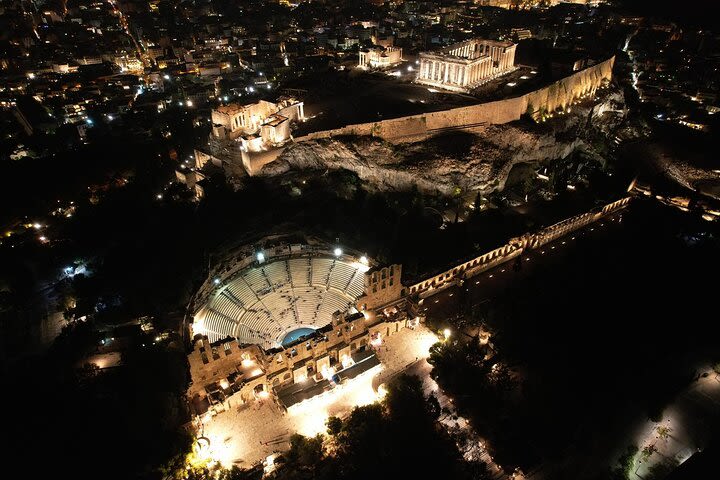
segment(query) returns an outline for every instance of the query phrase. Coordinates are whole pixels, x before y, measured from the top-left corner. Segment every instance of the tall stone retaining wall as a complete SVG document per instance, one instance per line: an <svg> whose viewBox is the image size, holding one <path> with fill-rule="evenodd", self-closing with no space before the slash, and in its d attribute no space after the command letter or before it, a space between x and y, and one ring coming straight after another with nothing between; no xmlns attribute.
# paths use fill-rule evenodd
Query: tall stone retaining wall
<svg viewBox="0 0 720 480"><path fill-rule="evenodd" d="M571 217L534 233L529 233L517 238L512 239L504 245L498 248L460 264L452 268L407 287L406 293L411 296L428 297L448 287L482 272L520 256L524 251L538 248L625 208L630 203L630 197L626 197L606 205L600 209Z"/></svg>
<svg viewBox="0 0 720 480"><path fill-rule="evenodd" d="M591 95L606 81L611 81L615 57L609 59L552 83L538 90L516 97L475 105L375 122L350 125L336 129L316 132L294 139L299 142L344 135L375 136L394 142L411 141L448 128L466 128L482 124L502 124L520 119L522 115L528 113L537 118L544 112L552 112L558 109L563 109L587 95Z"/></svg>

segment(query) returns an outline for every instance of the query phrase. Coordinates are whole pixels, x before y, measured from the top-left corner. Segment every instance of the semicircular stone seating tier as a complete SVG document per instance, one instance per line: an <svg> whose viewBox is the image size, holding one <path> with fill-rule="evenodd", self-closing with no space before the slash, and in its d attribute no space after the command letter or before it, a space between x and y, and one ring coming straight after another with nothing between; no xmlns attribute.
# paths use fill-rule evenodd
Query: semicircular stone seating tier
<svg viewBox="0 0 720 480"><path fill-rule="evenodd" d="M257 344L266 349L278 347L286 334L299 328L320 328L330 323L334 312L347 310L363 292L363 272L352 264L334 258L316 257L302 257L274 261L270 263L244 270L211 296L204 310L203 330L211 342L233 336L243 343Z"/></svg>

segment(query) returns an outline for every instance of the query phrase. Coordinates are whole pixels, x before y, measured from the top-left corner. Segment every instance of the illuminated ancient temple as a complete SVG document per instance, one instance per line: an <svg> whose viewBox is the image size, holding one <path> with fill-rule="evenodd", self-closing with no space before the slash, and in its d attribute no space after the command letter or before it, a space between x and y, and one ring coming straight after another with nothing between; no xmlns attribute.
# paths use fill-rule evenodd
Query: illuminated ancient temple
<svg viewBox="0 0 720 480"><path fill-rule="evenodd" d="M487 81L510 71L514 68L514 60L516 45L509 41L501 41L477 39L473 39L455 44L436 52L423 52L419 54L420 66L416 80L419 83L454 91L467 92Z"/></svg>

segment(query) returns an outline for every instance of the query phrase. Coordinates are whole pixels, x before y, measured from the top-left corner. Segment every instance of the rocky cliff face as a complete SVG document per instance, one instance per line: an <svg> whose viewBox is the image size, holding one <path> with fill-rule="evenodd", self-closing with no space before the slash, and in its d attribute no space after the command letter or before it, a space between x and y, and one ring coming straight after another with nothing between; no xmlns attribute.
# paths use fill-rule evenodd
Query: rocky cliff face
<svg viewBox="0 0 720 480"><path fill-rule="evenodd" d="M292 171L346 169L355 173L370 187L383 191L407 190L416 186L420 192L448 195L458 186L464 191L478 191L485 193L503 189L511 169L519 163L542 164L566 157L578 149L584 149L592 155L592 149L579 133L588 126L597 132L608 126L608 118L624 117L622 98L611 97L597 104L594 109L579 107L573 112L554 119L541 127L518 124L490 125L475 128L470 131L454 131L419 142L395 145L373 137L338 137L303 142L292 145L274 162L265 166L260 172L260 176L276 176Z"/></svg>

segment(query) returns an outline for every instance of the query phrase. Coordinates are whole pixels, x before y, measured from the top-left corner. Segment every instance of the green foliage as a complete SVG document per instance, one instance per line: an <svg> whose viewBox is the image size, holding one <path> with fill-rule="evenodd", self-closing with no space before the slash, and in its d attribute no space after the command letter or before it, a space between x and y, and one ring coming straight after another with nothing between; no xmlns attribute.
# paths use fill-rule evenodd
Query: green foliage
<svg viewBox="0 0 720 480"><path fill-rule="evenodd" d="M342 429L343 423L341 419L335 416L330 416L326 422L328 434L335 437L340 433Z"/></svg>
<svg viewBox="0 0 720 480"><path fill-rule="evenodd" d="M482 202L482 198L483 198L481 193L478 189L473 205L473 212L475 213L479 213L481 212Z"/></svg>
<svg viewBox="0 0 720 480"><path fill-rule="evenodd" d="M323 440L321 435L310 438L297 434L293 434L290 438L290 450L283 455L283 461L293 464L297 468L307 468L311 469L322 460L324 456L323 445Z"/></svg>
<svg viewBox="0 0 720 480"><path fill-rule="evenodd" d="M657 453L657 449L654 444L652 444L645 446L641 451L641 456L643 460L643 461L647 461L656 451Z"/></svg>
<svg viewBox="0 0 720 480"><path fill-rule="evenodd" d="M211 467L200 467L188 469L183 468L173 473L172 478L179 480L261 480L263 472L262 468L241 469L235 465L230 468L224 468L216 464Z"/></svg>
<svg viewBox="0 0 720 480"><path fill-rule="evenodd" d="M379 473L385 478L427 478L431 472L442 472L450 478L464 479L479 478L470 476L472 471L481 471L481 466L467 464L461 459L453 442L437 425L435 420L441 409L436 398L425 398L420 378L401 374L389 382L387 395L383 404L378 403L355 408L344 420L332 416L328 421L328 430L333 438L333 455L323 455L320 437L309 439L295 435L291 439L291 449L278 463L279 467L273 474L273 478L279 480L312 478L316 480L377 478Z"/></svg>
<svg viewBox="0 0 720 480"><path fill-rule="evenodd" d="M634 461L635 457L639 450L637 446L633 445L629 445L618 460L618 467L613 472L613 478L622 479L629 479L633 471Z"/></svg>
<svg viewBox="0 0 720 480"><path fill-rule="evenodd" d="M677 468L679 464L678 460L675 458L664 458L663 460L658 462L650 467L648 474L645 478L647 480L661 480L665 478Z"/></svg>

